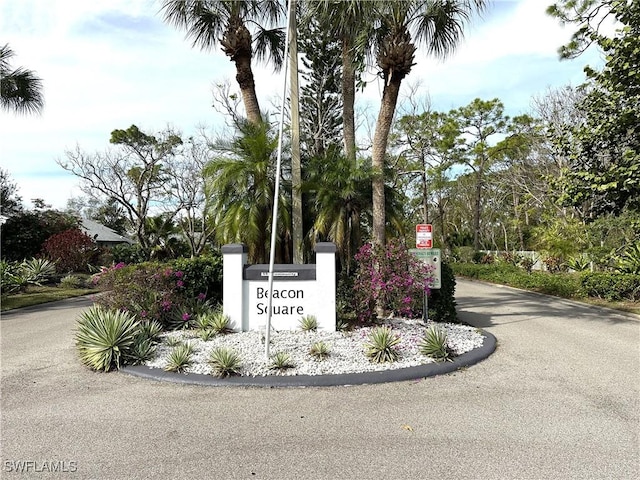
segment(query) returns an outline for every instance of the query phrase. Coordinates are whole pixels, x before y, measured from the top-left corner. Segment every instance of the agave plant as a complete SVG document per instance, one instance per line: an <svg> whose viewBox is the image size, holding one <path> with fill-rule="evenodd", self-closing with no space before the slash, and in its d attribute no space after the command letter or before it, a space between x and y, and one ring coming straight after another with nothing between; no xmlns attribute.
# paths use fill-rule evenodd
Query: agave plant
<svg viewBox="0 0 640 480"><path fill-rule="evenodd" d="M239 374L241 369L242 363L238 354L230 348L223 347L219 347L211 351L209 361L212 367L213 374L221 378Z"/></svg>
<svg viewBox="0 0 640 480"><path fill-rule="evenodd" d="M193 346L189 343L182 343L173 349L170 353L167 360L167 364L164 368L164 370L174 372L182 373L193 363L192 357L194 350Z"/></svg>
<svg viewBox="0 0 640 480"><path fill-rule="evenodd" d="M322 341L318 341L313 344L310 349L309 354L319 360L323 360L330 355L330 348L326 343Z"/></svg>
<svg viewBox="0 0 640 480"><path fill-rule="evenodd" d="M231 324L231 320L229 316L224 314L220 309L208 312L197 315L194 321L197 329L201 331L211 331L213 335L231 333L233 330Z"/></svg>
<svg viewBox="0 0 640 480"><path fill-rule="evenodd" d="M138 336L150 340L151 343L157 343L163 330L162 326L159 322L155 320L149 321L143 321L138 324Z"/></svg>
<svg viewBox="0 0 640 480"><path fill-rule="evenodd" d="M318 325L317 318L313 315L307 315L299 319L299 325L301 330L306 332L317 331Z"/></svg>
<svg viewBox="0 0 640 480"><path fill-rule="evenodd" d="M399 336L393 333L392 329L387 326L380 326L373 329L368 336L368 341L365 345L365 353L373 361L377 363L389 362L393 362L397 360L399 355L395 347L399 344L401 340Z"/></svg>
<svg viewBox="0 0 640 480"><path fill-rule="evenodd" d="M453 351L449 347L447 341L447 334L445 330L435 325L432 325L426 330L425 335L419 344L419 350L422 354L433 358L439 361L442 360L446 360L450 361L453 355Z"/></svg>
<svg viewBox="0 0 640 480"><path fill-rule="evenodd" d="M281 351L275 353L271 356L271 360L269 368L276 370L282 370L295 367L295 365L291 358L290 354Z"/></svg>
<svg viewBox="0 0 640 480"><path fill-rule="evenodd" d="M640 242L636 242L635 244L628 245L624 250L621 255L615 257L616 264L616 268L620 273L640 274Z"/></svg>
<svg viewBox="0 0 640 480"><path fill-rule="evenodd" d="M128 362L129 361L134 365L143 363L154 357L157 348L150 338L138 335L135 339L133 344L127 357Z"/></svg>
<svg viewBox="0 0 640 480"><path fill-rule="evenodd" d="M120 369L121 361L127 358L134 343L138 327L134 316L122 311L108 310L98 306L94 306L80 314L75 339L80 358L83 363L94 370L110 371L113 367Z"/></svg>
<svg viewBox="0 0 640 480"><path fill-rule="evenodd" d="M31 258L33 259L23 261L21 265L21 269L30 280L30 282L37 285L55 275L56 271L55 262L44 259Z"/></svg>

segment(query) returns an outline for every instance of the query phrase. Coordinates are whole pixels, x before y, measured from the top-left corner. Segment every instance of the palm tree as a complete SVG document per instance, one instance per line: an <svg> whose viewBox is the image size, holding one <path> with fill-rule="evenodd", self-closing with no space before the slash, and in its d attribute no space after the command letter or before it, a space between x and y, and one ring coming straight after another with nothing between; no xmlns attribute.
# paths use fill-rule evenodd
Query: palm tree
<svg viewBox="0 0 640 480"><path fill-rule="evenodd" d="M360 222L360 217L364 210L370 203L370 180L367 174L355 166L351 160L338 154L334 149L330 149L325 156L316 159L310 167L310 178L304 183L304 191L314 196L312 209L315 214L313 225L308 234L312 244L317 241L328 240L336 243L341 270L349 274L351 259L361 243Z"/></svg>
<svg viewBox="0 0 640 480"><path fill-rule="evenodd" d="M391 2L371 2L376 14L376 33L374 41L376 63L380 70L380 75L384 82L384 88L373 140L372 153L373 227L372 231L374 244L385 245L385 205L384 170L387 145L402 80L409 74L414 64L417 47L413 42L423 44L427 53L443 59L453 51L462 37L464 24L469 20L474 10L481 11L485 8L488 0L398 0Z"/></svg>
<svg viewBox="0 0 640 480"><path fill-rule="evenodd" d="M42 81L33 71L20 67L12 71L9 61L15 54L11 49L7 43L0 48L0 104L3 109L13 111L19 114L23 114L40 113L44 107L44 98L42 92Z"/></svg>
<svg viewBox="0 0 640 480"><path fill-rule="evenodd" d="M205 176L208 180L207 190L212 197L212 216L217 227L216 233L218 242L222 244L240 242L247 244L249 252L249 261L253 263L267 263L268 259L273 197L275 192L275 160L278 138L270 132L268 123L264 122L256 125L249 123L244 125L238 137L229 143L219 145L215 147L222 154L210 162L205 169ZM286 187L280 190L279 222L281 246L281 252L286 249L281 245L290 241L290 230L291 220L289 212L290 200Z"/></svg>
<svg viewBox="0 0 640 480"><path fill-rule="evenodd" d="M236 79L240 88L248 121L258 125L262 120L260 109L255 89L255 83L252 68L254 53L258 60L270 60L277 70L283 63L284 32L281 28L267 29L262 25L271 26L280 20L283 14L282 3L276 0L164 0L162 8L165 21L187 31L187 36L193 38L193 44L207 50L219 44L224 52L236 66ZM253 35L248 27L253 28Z"/></svg>

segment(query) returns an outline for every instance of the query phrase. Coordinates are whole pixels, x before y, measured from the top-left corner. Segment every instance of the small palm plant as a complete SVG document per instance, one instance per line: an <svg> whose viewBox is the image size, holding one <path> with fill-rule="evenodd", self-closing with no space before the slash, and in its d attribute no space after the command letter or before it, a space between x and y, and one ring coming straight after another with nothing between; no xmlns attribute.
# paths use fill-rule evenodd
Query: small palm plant
<svg viewBox="0 0 640 480"><path fill-rule="evenodd" d="M167 365L163 368L167 371L182 373L192 364L192 356L195 348L189 343L182 343L173 349L168 356Z"/></svg>
<svg viewBox="0 0 640 480"><path fill-rule="evenodd" d="M134 316L126 312L106 309L99 306L94 306L80 314L75 338L76 344L81 361L91 369L99 371L108 371L114 368L120 369L121 361L127 358L134 343L138 327Z"/></svg>
<svg viewBox="0 0 640 480"><path fill-rule="evenodd" d="M447 334L445 330L435 325L432 325L426 330L425 335L419 344L419 350L422 354L435 359L438 361L445 360L451 361L453 353L447 342Z"/></svg>
<svg viewBox="0 0 640 480"><path fill-rule="evenodd" d="M318 341L313 344L312 345L309 351L309 354L318 360L323 360L330 355L330 348L326 343L322 341Z"/></svg>
<svg viewBox="0 0 640 480"><path fill-rule="evenodd" d="M365 353L372 361L377 363L392 362L396 361L398 359L399 355L395 347L400 343L401 339L398 335L394 334L391 328L387 326L380 326L373 329L368 336L368 341L365 345Z"/></svg>
<svg viewBox="0 0 640 480"><path fill-rule="evenodd" d="M306 332L317 331L318 325L317 318L313 315L307 315L299 319L299 325L301 330Z"/></svg>
<svg viewBox="0 0 640 480"><path fill-rule="evenodd" d="M214 375L221 378L240 374L242 363L240 357L236 352L229 348L223 347L218 347L211 351L209 359Z"/></svg>
<svg viewBox="0 0 640 480"><path fill-rule="evenodd" d="M284 370L290 368L294 368L295 365L291 358L290 354L281 351L274 353L271 357L270 369L279 370Z"/></svg>

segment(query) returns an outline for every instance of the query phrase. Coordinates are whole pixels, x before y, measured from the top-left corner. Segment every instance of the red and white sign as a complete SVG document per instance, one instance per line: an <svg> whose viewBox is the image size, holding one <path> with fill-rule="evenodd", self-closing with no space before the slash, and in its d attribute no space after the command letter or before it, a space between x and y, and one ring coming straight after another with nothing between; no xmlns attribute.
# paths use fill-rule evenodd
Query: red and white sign
<svg viewBox="0 0 640 480"><path fill-rule="evenodd" d="M428 249L433 248L432 225L430 224L417 224L416 227L416 248L421 249L419 248Z"/></svg>

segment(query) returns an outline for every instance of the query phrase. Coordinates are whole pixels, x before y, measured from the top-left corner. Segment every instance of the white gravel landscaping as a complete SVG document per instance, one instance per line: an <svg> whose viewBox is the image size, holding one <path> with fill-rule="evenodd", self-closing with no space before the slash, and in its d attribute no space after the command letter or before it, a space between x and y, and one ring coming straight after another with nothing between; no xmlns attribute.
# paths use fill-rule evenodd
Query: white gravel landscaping
<svg viewBox="0 0 640 480"><path fill-rule="evenodd" d="M185 373L211 374L211 368L208 361L211 350L220 346L230 347L242 358L241 376L292 375L323 375L375 371L404 368L434 362L434 360L419 353L418 346L427 327L421 320L394 319L385 321L402 340L396 347L400 355L397 362L380 364L371 362L364 352L369 333L373 327L365 327L343 332L333 332L271 331L270 354L283 351L289 354L296 367L280 371L269 369L269 362L265 358L265 347L259 332L243 332L218 336L208 341L202 341L194 330L184 330L165 333L153 359L144 364L150 367L163 369L167 363L167 357L173 348L167 345L167 339L174 336L195 346L192 365L185 369ZM449 347L458 355L482 346L484 337L476 328L457 324L437 324L446 330ZM329 346L330 355L324 360L317 360L308 353L312 344L322 340Z"/></svg>

